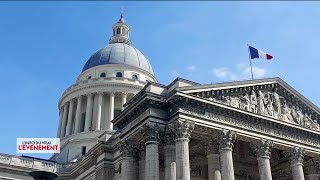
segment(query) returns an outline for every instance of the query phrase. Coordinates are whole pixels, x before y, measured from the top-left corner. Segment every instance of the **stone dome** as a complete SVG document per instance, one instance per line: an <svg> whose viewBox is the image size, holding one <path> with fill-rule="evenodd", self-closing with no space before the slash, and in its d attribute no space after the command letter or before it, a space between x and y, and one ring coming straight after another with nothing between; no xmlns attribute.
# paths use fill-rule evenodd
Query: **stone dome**
<svg viewBox="0 0 320 180"><path fill-rule="evenodd" d="M144 70L150 73L154 76L154 74L151 66L148 60L139 50L132 46L124 43L112 43L100 49L91 56L84 66L82 72L86 71L86 70L100 65L113 64L123 64L139 68Z"/></svg>

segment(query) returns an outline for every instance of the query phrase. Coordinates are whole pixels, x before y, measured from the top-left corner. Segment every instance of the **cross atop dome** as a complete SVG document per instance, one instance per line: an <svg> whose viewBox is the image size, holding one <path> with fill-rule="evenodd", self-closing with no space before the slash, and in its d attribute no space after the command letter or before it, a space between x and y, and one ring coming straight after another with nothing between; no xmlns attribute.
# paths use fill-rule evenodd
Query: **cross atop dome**
<svg viewBox="0 0 320 180"><path fill-rule="evenodd" d="M121 13L119 22L120 22L124 23L124 11L125 11L123 7L121 7Z"/></svg>
<svg viewBox="0 0 320 180"><path fill-rule="evenodd" d="M124 8L121 8L121 12L119 21L113 25L112 30L113 28L113 36L110 38L109 43L109 44L116 43L124 43L130 45L131 45L131 43L129 39L129 33L130 29L128 24L125 23L124 18Z"/></svg>

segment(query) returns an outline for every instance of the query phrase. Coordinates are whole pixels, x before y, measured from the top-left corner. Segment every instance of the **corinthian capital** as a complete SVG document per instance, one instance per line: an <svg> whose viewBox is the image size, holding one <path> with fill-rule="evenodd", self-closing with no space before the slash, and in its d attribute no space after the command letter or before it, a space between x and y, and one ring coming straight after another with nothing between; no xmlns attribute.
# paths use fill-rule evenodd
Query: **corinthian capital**
<svg viewBox="0 0 320 180"><path fill-rule="evenodd" d="M302 164L304 156L304 150L301 148L297 147L293 147L291 153L291 162L292 166L294 164Z"/></svg>
<svg viewBox="0 0 320 180"><path fill-rule="evenodd" d="M153 123L149 123L151 122L148 123L143 126L142 126L141 130L141 134L144 136L146 144L148 142L158 142L159 140L159 128L160 128L157 124Z"/></svg>
<svg viewBox="0 0 320 180"><path fill-rule="evenodd" d="M255 145L255 150L258 158L269 158L271 151L272 145L273 147L273 142L269 140L264 139L260 139L260 141L259 139Z"/></svg>
<svg viewBox="0 0 320 180"><path fill-rule="evenodd" d="M175 133L175 138L178 139L189 139L191 136L191 134L194 128L194 123L192 122L186 121L182 121L176 120L178 121L174 121L173 125Z"/></svg>
<svg viewBox="0 0 320 180"><path fill-rule="evenodd" d="M228 130L222 130L220 134L219 145L219 149L222 150L232 150L234 141L236 138L236 133L232 131Z"/></svg>
<svg viewBox="0 0 320 180"><path fill-rule="evenodd" d="M123 157L135 157L137 152L137 149L135 145L126 140L124 140L120 142L118 148L119 146L119 151L120 151Z"/></svg>
<svg viewBox="0 0 320 180"><path fill-rule="evenodd" d="M174 126L173 128L172 124L168 124L170 125L167 125L164 129L161 134L162 139L165 145L174 145L175 143L175 137Z"/></svg>
<svg viewBox="0 0 320 180"><path fill-rule="evenodd" d="M206 139L206 141L204 145L206 146L207 150L207 155L212 154L219 154L219 142L216 136L213 135L211 136L210 137Z"/></svg>

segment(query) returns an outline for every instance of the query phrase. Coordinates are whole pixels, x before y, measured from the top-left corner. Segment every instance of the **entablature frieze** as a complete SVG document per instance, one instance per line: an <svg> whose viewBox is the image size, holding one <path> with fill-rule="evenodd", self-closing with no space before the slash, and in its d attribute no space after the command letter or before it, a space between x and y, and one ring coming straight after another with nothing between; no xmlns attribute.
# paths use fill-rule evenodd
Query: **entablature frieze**
<svg viewBox="0 0 320 180"><path fill-rule="evenodd" d="M193 102L194 103L176 103L180 105L171 108L171 115L184 114L190 117L204 119L211 123L211 122L222 124L226 128L231 127L239 130L243 130L252 133L252 132L257 134L256 138L260 138L259 135L268 136L277 139L282 142L290 142L288 144L292 144L292 142L311 147L312 150L319 149L320 145L320 133L310 130L305 130L300 127L296 127L284 124L280 122L272 121L259 117L246 115L241 113L226 109L218 108L210 108L206 105L202 106Z"/></svg>

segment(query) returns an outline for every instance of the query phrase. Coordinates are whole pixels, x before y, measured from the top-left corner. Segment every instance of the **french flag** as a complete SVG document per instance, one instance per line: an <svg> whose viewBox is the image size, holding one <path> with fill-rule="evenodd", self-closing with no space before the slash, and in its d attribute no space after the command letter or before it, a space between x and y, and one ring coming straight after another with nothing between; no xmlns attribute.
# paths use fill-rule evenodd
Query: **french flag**
<svg viewBox="0 0 320 180"><path fill-rule="evenodd" d="M266 60L270 60L274 57L273 56L267 53L261 51L253 47L248 45L249 49L250 57L250 59L261 58L268 59Z"/></svg>

